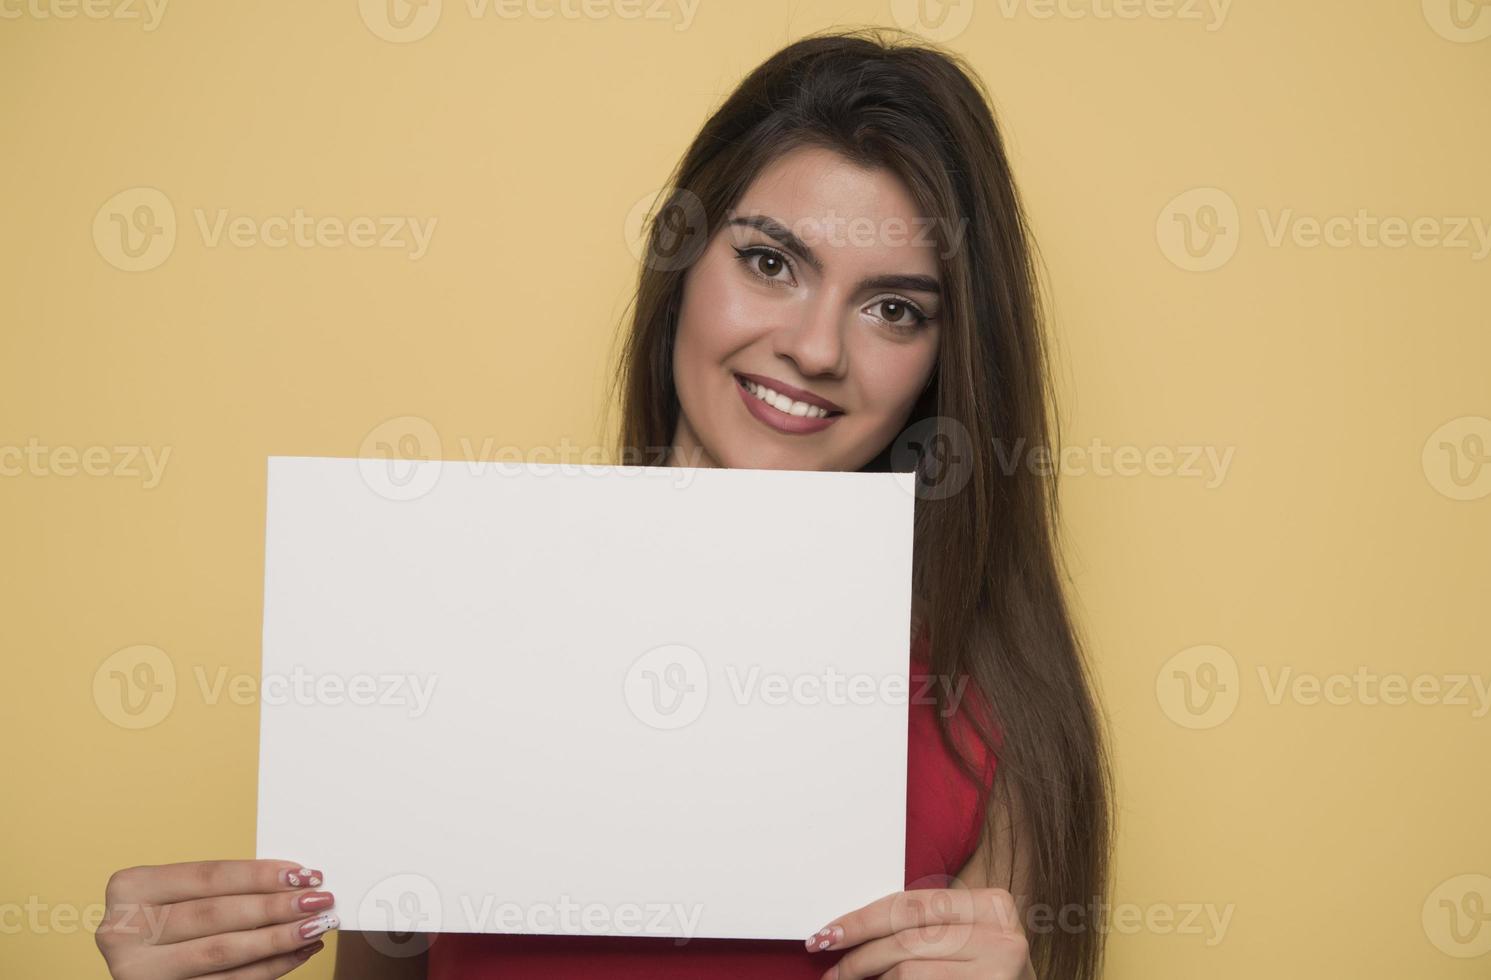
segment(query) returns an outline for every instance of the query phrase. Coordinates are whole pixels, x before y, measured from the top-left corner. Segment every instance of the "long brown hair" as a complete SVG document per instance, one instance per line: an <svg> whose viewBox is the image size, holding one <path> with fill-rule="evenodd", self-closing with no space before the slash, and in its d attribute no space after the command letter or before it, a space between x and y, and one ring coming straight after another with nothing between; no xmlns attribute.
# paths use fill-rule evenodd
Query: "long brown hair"
<svg viewBox="0 0 1491 980"><path fill-rule="evenodd" d="M621 462L659 464L674 435L680 409L672 375L672 353L684 275L731 208L767 163L790 148L824 146L867 168L887 168L903 180L926 215L938 219L943 288L941 345L934 377L909 416L907 428L928 436L911 442L960 448L957 492L917 495L913 585L929 636L933 673L971 680L988 711L967 713L997 764L984 839L1008 844L1012 869L1019 827L1031 838L1022 850L1030 884L1019 892L1035 967L1042 978L1094 978L1102 968L1104 923L1090 921L1093 910L1106 908L1112 828L1109 763L1090 677L1063 593L1055 466L1030 466L1027 453L1050 446L1058 425L1050 391L1038 272L1026 220L984 85L961 58L905 34L869 28L809 36L777 52L748 76L705 124L677 166L647 227L644 259L616 374ZM953 746L947 690L936 691L943 738ZM891 469L894 442L864 469ZM1074 906L1084 925L1072 930L1062 912ZM947 237L954 223L962 238Z"/></svg>

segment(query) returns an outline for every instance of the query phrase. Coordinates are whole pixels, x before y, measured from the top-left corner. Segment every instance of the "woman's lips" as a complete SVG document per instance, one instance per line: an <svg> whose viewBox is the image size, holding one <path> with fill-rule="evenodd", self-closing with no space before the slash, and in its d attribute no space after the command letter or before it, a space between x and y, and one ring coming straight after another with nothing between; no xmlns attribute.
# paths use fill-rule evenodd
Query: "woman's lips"
<svg viewBox="0 0 1491 980"><path fill-rule="evenodd" d="M822 409L831 414L835 413L842 414L843 410L839 405L819 395L793 386L772 377L742 372L735 372L736 376L773 391L789 399L802 402Z"/></svg>
<svg viewBox="0 0 1491 980"><path fill-rule="evenodd" d="M747 389L742 375L734 375L735 386L748 411L760 421L775 430L787 434L809 434L821 431L834 423L842 413L821 417L796 416L783 412L759 399Z"/></svg>

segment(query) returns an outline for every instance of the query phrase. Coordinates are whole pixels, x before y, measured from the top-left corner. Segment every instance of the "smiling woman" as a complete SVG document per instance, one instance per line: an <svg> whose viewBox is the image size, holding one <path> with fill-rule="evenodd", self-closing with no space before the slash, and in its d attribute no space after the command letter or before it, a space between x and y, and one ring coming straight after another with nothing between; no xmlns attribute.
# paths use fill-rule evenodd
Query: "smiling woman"
<svg viewBox="0 0 1491 980"><path fill-rule="evenodd" d="M909 450L918 470L908 664L914 690L932 693L910 704L906 758L885 759L906 777L905 889L843 913L801 942L451 933L416 942L362 932L340 936L337 978L742 977L1097 978L1105 924L1082 915L1106 907L1110 840L1109 777L1097 707L1065 601L1056 540L1055 470L1001 465L1008 447L1049 448L1053 429L1037 283L1023 212L986 92L962 60L905 36L866 31L814 36L789 45L752 72L707 121L681 160L653 221L617 374L621 459L678 466L885 472ZM98 941L115 976L277 977L296 969L338 924L317 870L281 860L128 868L112 877ZM183 908L160 943L123 927L124 915L138 908ZM823 767L822 793L836 793L833 760L809 760ZM954 468L930 484L931 462Z"/></svg>
<svg viewBox="0 0 1491 980"><path fill-rule="evenodd" d="M787 46L751 73L704 126L680 162L653 223L619 372L622 454L671 445L670 465L885 471L911 451L923 476L944 463L938 484L919 483L913 580L918 646L929 674L957 683L938 686L937 711L911 715L907 891L832 922L808 946L848 951L835 968L841 978L894 970L919 976L1096 977L1102 969L1103 924L1067 915L1106 904L1111 843L1111 776L1089 673L1067 611L1057 543L1056 470L999 465L1007 446L1050 449L1055 427L1033 246L988 93L962 59L903 34L868 29L810 37ZM947 843L960 819L982 826L971 854ZM950 926L907 909L938 908L959 924L939 942L924 927ZM784 955L760 975L811 975L811 969ZM941 806L923 806L922 787L940 787ZM944 849L917 865L932 840ZM965 801L953 787L977 789Z"/></svg>
<svg viewBox="0 0 1491 980"><path fill-rule="evenodd" d="M808 144L776 157L757 177L685 277L674 354L674 376L682 409L674 437L675 463L755 468L859 470L897 435L917 398L929 387L938 349L941 295L937 244L892 240L884 230L909 227L919 217L916 203L892 171L858 165L832 149ZM851 237L838 232L834 216L852 215L861 234ZM778 438L778 434L819 436L812 440Z"/></svg>
<svg viewBox="0 0 1491 980"><path fill-rule="evenodd" d="M925 486L916 507L912 678L932 680L933 702L912 704L908 740L906 890L844 914L799 945L766 942L451 935L438 938L428 953L428 977L608 976L866 977L1092 978L1101 972L1103 924L1070 914L1106 906L1110 841L1109 778L1097 708L1064 601L1056 548L1054 471L998 465L1004 446L1049 446L1045 344L1025 220L987 95L959 59L906 36L865 30L811 37L786 47L755 70L708 120L682 159L653 220L618 373L621 458L642 459L667 446L667 465L883 472L903 455L960 447L951 491Z"/></svg>

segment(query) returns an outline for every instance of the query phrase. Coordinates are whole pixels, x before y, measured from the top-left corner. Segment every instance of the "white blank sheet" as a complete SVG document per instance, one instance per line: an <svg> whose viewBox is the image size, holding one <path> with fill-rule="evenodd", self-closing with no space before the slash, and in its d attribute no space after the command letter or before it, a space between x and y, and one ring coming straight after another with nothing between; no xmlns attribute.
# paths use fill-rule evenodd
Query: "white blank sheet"
<svg viewBox="0 0 1491 980"><path fill-rule="evenodd" d="M344 929L802 939L837 916L904 886L907 701L914 475L415 461L390 482L382 460L270 457L268 468L257 854L323 869Z"/></svg>

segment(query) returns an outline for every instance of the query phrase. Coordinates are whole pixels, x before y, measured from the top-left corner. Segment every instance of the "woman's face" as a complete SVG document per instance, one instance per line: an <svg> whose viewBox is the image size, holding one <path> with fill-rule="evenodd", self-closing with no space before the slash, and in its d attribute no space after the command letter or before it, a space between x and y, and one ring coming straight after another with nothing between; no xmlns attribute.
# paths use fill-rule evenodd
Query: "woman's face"
<svg viewBox="0 0 1491 980"><path fill-rule="evenodd" d="M938 350L940 309L938 247L905 185L889 171L862 169L830 150L804 146L780 156L758 176L686 275L673 356L674 379L682 406L670 465L771 469L857 471L882 451L901 430L934 369Z"/></svg>

